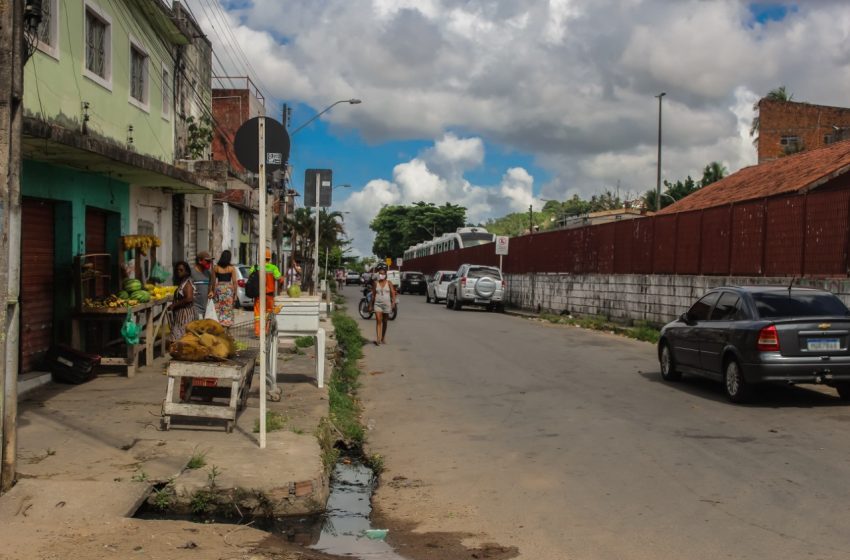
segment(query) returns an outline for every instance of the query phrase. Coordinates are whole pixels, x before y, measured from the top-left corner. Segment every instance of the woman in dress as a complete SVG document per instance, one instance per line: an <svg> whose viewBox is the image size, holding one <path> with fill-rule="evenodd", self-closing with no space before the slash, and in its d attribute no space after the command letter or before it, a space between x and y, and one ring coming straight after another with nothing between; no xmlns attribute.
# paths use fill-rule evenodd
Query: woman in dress
<svg viewBox="0 0 850 560"><path fill-rule="evenodd" d="M195 319L194 300L194 288L191 278L191 270L189 264L184 261L179 261L174 268L174 278L177 285L177 289L174 294L174 298L169 308L172 317L171 326L170 338L172 342L177 341L185 335L186 325Z"/></svg>
<svg viewBox="0 0 850 560"><path fill-rule="evenodd" d="M372 289L370 311L374 312L376 319L376 345L385 344L385 338L390 314L396 305L396 300L397 296L394 284L387 279L386 269L383 265L379 265L376 276L372 284L371 291Z"/></svg>
<svg viewBox="0 0 850 560"><path fill-rule="evenodd" d="M213 299L219 322L223 327L229 327L233 325L234 317L234 309L237 291L237 275L236 268L231 263L231 252L225 249L213 269L214 294Z"/></svg>

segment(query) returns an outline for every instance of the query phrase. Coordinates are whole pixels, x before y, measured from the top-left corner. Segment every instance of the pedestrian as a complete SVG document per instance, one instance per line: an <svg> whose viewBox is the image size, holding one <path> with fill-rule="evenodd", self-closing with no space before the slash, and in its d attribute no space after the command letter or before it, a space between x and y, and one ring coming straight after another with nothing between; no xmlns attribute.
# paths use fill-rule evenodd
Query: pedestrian
<svg viewBox="0 0 850 560"><path fill-rule="evenodd" d="M291 260L289 268L287 269L284 287L287 290L294 285L300 285L301 279L301 275L302 269L298 264L294 257Z"/></svg>
<svg viewBox="0 0 850 560"><path fill-rule="evenodd" d="M337 291L340 292L345 285L345 271L342 269L337 269L335 274L337 286Z"/></svg>
<svg viewBox="0 0 850 560"><path fill-rule="evenodd" d="M234 317L234 309L237 291L237 274L236 269L231 263L232 256L230 250L224 250L213 268L213 299L219 323L225 327L229 327L233 325Z"/></svg>
<svg viewBox="0 0 850 560"><path fill-rule="evenodd" d="M271 262L271 251L267 249L265 255L265 261L266 284L265 288L266 306L266 313L273 312L274 308L275 284L283 282L283 277L278 267ZM254 331L256 336L259 337L260 331L260 296L254 299ZM249 270L249 275L258 269L256 265Z"/></svg>
<svg viewBox="0 0 850 560"><path fill-rule="evenodd" d="M377 274L376 279L372 282L370 306L370 312L374 312L376 319L376 345L385 344L386 333L390 314L396 306L396 300L397 296L394 284L387 279L387 271L384 265L377 266Z"/></svg>
<svg viewBox="0 0 850 560"><path fill-rule="evenodd" d="M211 269L213 260L210 254L204 251L197 253L195 266L191 270L191 277L194 289L194 307L197 318L203 320L209 300L213 295L210 289L211 285Z"/></svg>
<svg viewBox="0 0 850 560"><path fill-rule="evenodd" d="M185 335L186 325L195 319L194 300L194 288L191 276L191 270L189 264L184 261L179 261L174 267L174 277L177 288L173 296L173 300L168 309L171 315L171 322L170 341L175 342Z"/></svg>

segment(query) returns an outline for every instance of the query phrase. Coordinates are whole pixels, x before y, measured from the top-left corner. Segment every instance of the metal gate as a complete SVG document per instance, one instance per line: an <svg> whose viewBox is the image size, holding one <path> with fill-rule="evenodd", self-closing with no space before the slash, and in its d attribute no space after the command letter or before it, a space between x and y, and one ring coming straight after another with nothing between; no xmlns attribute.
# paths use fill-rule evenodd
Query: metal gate
<svg viewBox="0 0 850 560"><path fill-rule="evenodd" d="M21 328L20 361L22 373L32 371L53 342L54 274L54 204L50 201L28 198L22 198L22 238L25 248L21 254L22 277L21 288Z"/></svg>

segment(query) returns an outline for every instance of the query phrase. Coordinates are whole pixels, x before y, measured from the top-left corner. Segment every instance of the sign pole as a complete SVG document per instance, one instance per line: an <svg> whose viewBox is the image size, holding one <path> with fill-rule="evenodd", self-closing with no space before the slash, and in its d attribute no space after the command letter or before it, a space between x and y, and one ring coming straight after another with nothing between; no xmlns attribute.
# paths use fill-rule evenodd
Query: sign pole
<svg viewBox="0 0 850 560"><path fill-rule="evenodd" d="M259 423L260 431L260 448L265 450L266 446L267 367L266 322L266 295L267 291L266 284L267 277L265 267L266 237L266 157L265 134L265 118L261 118L258 123L259 163L258 167L259 181L259 222L260 236L258 261L259 279L259 341L260 377L261 381L260 390L260 419Z"/></svg>
<svg viewBox="0 0 850 560"><path fill-rule="evenodd" d="M320 199L321 173L316 173L315 198L315 209L316 213L315 218L315 239L313 251L313 294L318 294L319 239Z"/></svg>

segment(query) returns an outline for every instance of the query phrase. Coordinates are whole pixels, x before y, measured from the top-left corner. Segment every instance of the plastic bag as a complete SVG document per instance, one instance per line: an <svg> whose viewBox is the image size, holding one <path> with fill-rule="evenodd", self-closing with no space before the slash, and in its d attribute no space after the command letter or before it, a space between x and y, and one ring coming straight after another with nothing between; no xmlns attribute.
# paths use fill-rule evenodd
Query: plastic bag
<svg viewBox="0 0 850 560"><path fill-rule="evenodd" d="M155 263L150 273L149 278L150 282L162 284L166 282L169 276L168 270L163 267L158 263Z"/></svg>
<svg viewBox="0 0 850 560"><path fill-rule="evenodd" d="M134 322L132 313L128 310L124 323L122 325L120 332L122 336L128 345L135 345L139 343L140 327Z"/></svg>
<svg viewBox="0 0 850 560"><path fill-rule="evenodd" d="M209 299L205 310L204 319L211 319L218 322L218 318L214 303L212 299Z"/></svg>

